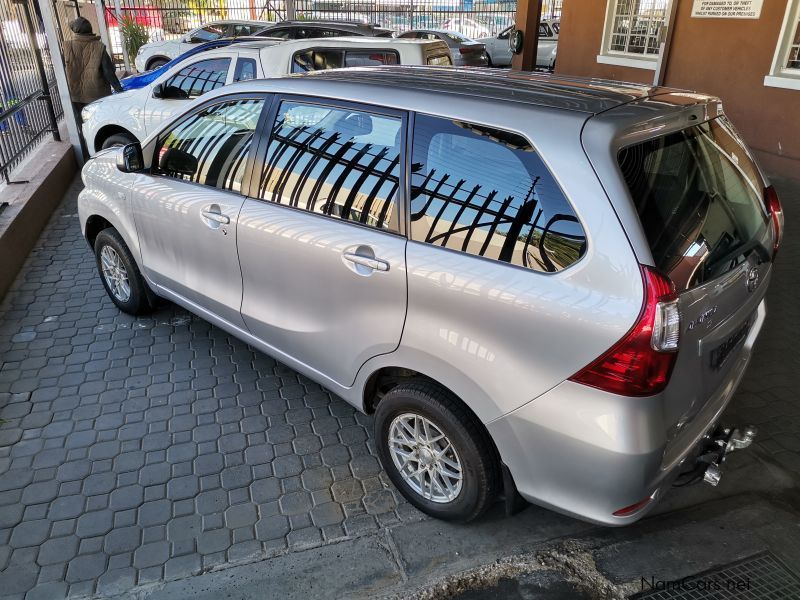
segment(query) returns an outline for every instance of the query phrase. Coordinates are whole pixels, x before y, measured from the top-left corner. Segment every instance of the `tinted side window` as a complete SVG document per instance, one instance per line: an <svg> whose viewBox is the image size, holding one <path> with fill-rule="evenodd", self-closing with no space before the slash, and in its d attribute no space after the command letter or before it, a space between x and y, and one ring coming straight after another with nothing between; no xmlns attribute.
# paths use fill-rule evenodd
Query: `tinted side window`
<svg viewBox="0 0 800 600"><path fill-rule="evenodd" d="M390 51L346 51L344 67L374 66L391 65L401 64L397 52Z"/></svg>
<svg viewBox="0 0 800 600"><path fill-rule="evenodd" d="M316 28L309 31L307 37L315 37L313 38L321 37L319 38L340 37L350 35L361 35L356 32L348 32L340 30L334 29L328 29Z"/></svg>
<svg viewBox="0 0 800 600"><path fill-rule="evenodd" d="M411 239L550 273L562 269L577 261L585 252L585 234L573 210L539 156L522 136L488 127L423 115L416 115L412 158Z"/></svg>
<svg viewBox="0 0 800 600"><path fill-rule="evenodd" d="M194 98L224 85L226 81L231 59L227 58L218 58L197 62L182 69L164 83L165 96L176 98L182 97L187 98Z"/></svg>
<svg viewBox="0 0 800 600"><path fill-rule="evenodd" d="M294 30L290 28L281 28L279 29L270 29L263 31L258 35L268 37L273 37L287 39L295 39Z"/></svg>
<svg viewBox="0 0 800 600"><path fill-rule="evenodd" d="M211 41L219 38L225 35L226 25L210 25L195 31L191 34L191 41Z"/></svg>
<svg viewBox="0 0 800 600"><path fill-rule="evenodd" d="M221 103L205 108L182 121L160 138L156 150L153 172L165 176L219 188L240 192L246 160L264 101L248 99Z"/></svg>
<svg viewBox="0 0 800 600"><path fill-rule="evenodd" d="M267 151L266 165L259 182L259 197L266 200L386 230L398 231L397 195L400 178L400 162L402 123L400 118L372 114L361 111L284 101L280 106Z"/></svg>
<svg viewBox="0 0 800 600"><path fill-rule="evenodd" d="M340 68L343 67L344 55L344 50L308 50L295 54L292 65L292 72L298 73L312 71Z"/></svg>
<svg viewBox="0 0 800 600"><path fill-rule="evenodd" d="M235 37L244 36L248 36L255 32L257 28L260 29L260 27L248 25L249 24L234 24L231 28L229 35Z"/></svg>
<svg viewBox="0 0 800 600"><path fill-rule="evenodd" d="M237 61L234 77L234 82L251 80L256 78L257 74L256 62L255 59L247 58L239 58Z"/></svg>

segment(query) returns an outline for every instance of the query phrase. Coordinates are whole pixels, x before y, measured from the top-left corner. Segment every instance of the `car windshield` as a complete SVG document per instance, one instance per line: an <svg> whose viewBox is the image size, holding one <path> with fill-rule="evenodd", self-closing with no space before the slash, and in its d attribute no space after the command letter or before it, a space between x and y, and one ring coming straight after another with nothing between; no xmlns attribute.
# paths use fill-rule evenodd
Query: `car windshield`
<svg viewBox="0 0 800 600"><path fill-rule="evenodd" d="M211 41L219 38L223 36L225 29L225 25L210 25L203 28L193 31L190 36L190 40Z"/></svg>
<svg viewBox="0 0 800 600"><path fill-rule="evenodd" d="M754 250L764 260L770 260L770 253L767 249L768 221L763 201L764 182L735 131L724 116L713 120L625 148L618 154L618 161L634 202L657 267L672 278L679 288L702 283L732 270Z"/></svg>

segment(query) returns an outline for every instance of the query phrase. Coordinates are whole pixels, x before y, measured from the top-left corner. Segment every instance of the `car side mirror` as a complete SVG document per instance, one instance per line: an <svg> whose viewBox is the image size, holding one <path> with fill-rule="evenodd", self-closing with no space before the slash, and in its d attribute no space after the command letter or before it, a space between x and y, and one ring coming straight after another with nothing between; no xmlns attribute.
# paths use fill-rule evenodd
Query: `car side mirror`
<svg viewBox="0 0 800 600"><path fill-rule="evenodd" d="M188 99L189 97L186 91L180 88L162 83L153 87L152 94L153 98L169 100L179 100Z"/></svg>
<svg viewBox="0 0 800 600"><path fill-rule="evenodd" d="M159 171L166 173L173 173L191 176L197 172L199 164L197 158L188 152L175 148L168 148L161 156L159 160Z"/></svg>
<svg viewBox="0 0 800 600"><path fill-rule="evenodd" d="M144 160L141 145L137 142L123 146L118 151L116 161L117 167L121 172L128 173L140 172L144 167Z"/></svg>
<svg viewBox="0 0 800 600"><path fill-rule="evenodd" d="M198 44L203 42L204 41L202 38L195 36L191 36L193 37L189 37L187 42L186 43L194 44Z"/></svg>

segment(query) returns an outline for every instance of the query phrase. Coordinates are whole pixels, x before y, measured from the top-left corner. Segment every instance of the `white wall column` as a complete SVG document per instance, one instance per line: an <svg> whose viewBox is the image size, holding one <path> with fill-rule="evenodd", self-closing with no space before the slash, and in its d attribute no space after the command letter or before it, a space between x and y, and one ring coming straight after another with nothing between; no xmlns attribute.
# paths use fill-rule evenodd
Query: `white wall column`
<svg viewBox="0 0 800 600"><path fill-rule="evenodd" d="M75 113L69 91L63 57L61 50L56 23L57 16L52 2L48 1L39 2L47 40L59 95L63 109L64 117L69 141L73 148L78 164L82 165L84 161L83 147L79 128L80 116Z"/></svg>
<svg viewBox="0 0 800 600"><path fill-rule="evenodd" d="M111 45L105 18L105 11L104 0L94 0L95 9L98 26L98 32L104 45L105 45L110 56L113 56L113 49Z"/></svg>
<svg viewBox="0 0 800 600"><path fill-rule="evenodd" d="M124 65L126 72L132 72L131 65L122 31L122 21L123 15L120 0L114 0L116 18L123 58Z"/></svg>

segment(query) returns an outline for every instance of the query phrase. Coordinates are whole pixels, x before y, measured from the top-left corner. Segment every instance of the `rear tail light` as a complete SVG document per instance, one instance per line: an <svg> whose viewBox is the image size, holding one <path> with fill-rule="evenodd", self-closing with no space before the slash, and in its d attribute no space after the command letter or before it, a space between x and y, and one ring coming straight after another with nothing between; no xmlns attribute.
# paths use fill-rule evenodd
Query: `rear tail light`
<svg viewBox="0 0 800 600"><path fill-rule="evenodd" d="M784 224L784 218L782 208L776 191L772 185L764 189L764 199L767 210L772 220L775 235L774 239L773 256L777 253L782 239Z"/></svg>
<svg viewBox="0 0 800 600"><path fill-rule="evenodd" d="M478 48L469 47L465 47L461 46L463 47L459 47L459 53L463 55L470 54L478 50Z"/></svg>
<svg viewBox="0 0 800 600"><path fill-rule="evenodd" d="M571 381L617 394L636 397L653 395L662 391L666 386L676 359L680 336L680 316L672 282L653 268L642 265L641 270L645 294L643 306L636 322L626 335L604 354L570 378Z"/></svg>

